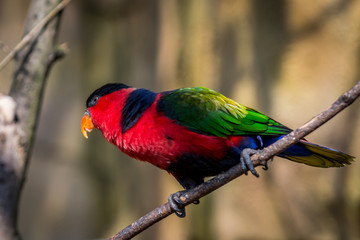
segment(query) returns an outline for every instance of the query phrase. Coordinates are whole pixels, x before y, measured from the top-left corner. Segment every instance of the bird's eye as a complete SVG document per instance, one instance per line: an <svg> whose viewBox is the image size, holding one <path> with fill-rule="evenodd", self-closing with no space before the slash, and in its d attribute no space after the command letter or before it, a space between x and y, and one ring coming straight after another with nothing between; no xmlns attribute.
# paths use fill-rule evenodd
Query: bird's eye
<svg viewBox="0 0 360 240"><path fill-rule="evenodd" d="M98 96L94 96L91 100L89 105L91 106L95 106L97 103L100 97Z"/></svg>

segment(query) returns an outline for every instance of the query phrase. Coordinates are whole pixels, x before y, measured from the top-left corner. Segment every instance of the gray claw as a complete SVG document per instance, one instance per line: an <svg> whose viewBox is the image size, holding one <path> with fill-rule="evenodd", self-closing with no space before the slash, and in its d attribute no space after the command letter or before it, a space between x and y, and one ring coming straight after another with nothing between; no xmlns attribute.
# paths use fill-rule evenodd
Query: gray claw
<svg viewBox="0 0 360 240"><path fill-rule="evenodd" d="M249 148L244 148L246 149L243 149L240 155L240 159L241 167L245 172L246 175L248 170L249 171L254 175L254 176L259 177L259 175L255 169L250 158L251 156L252 155L258 152L257 150Z"/></svg>
<svg viewBox="0 0 360 240"><path fill-rule="evenodd" d="M180 191L170 195L168 199L168 201L170 205L171 209L173 209L175 214L179 217L182 218L184 218L186 215L185 209L182 205L182 200L181 202L180 196L186 191Z"/></svg>
<svg viewBox="0 0 360 240"><path fill-rule="evenodd" d="M267 161L265 161L264 165L263 170L268 170L269 169Z"/></svg>

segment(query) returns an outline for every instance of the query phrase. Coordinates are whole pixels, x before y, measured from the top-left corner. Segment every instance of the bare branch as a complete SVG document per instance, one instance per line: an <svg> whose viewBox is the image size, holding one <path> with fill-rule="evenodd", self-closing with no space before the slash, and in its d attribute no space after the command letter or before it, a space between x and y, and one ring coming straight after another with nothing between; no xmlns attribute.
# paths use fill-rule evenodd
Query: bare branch
<svg viewBox="0 0 360 240"><path fill-rule="evenodd" d="M64 7L72 0L64 0L58 4L51 12L34 27L31 30L31 31L26 34L22 39L15 47L12 51L10 51L8 55L0 62L0 71L9 63L11 59L13 59L16 54L17 53L26 46L29 42L33 41L36 36L37 36L47 23L49 23L54 17L58 15L58 13L64 9Z"/></svg>
<svg viewBox="0 0 360 240"><path fill-rule="evenodd" d="M254 167L261 165L265 165L267 161L277 154L283 151L292 145L297 143L301 139L325 123L356 100L360 95L360 81L355 85L342 95L327 109L314 117L305 124L271 145L265 148L251 157ZM194 188L187 191L180 197L184 206L188 205L217 189L229 182L245 173L238 164L227 171ZM153 210L119 232L110 239L118 240L123 239L130 239L154 224L173 213L168 202Z"/></svg>

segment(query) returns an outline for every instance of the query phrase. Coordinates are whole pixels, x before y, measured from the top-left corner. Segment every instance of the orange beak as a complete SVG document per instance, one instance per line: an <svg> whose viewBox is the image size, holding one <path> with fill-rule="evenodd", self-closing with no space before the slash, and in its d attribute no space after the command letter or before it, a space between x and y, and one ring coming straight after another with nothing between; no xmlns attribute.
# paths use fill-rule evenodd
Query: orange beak
<svg viewBox="0 0 360 240"><path fill-rule="evenodd" d="M86 111L81 121L81 131L84 137L87 138L88 138L87 133L92 131L94 127L93 123L89 114L88 111Z"/></svg>

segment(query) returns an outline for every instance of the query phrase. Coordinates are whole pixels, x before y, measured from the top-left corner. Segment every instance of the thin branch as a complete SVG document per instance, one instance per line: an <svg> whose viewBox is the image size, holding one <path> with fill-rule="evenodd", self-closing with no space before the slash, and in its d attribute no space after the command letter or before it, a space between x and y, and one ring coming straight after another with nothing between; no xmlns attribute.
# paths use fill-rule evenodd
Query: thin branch
<svg viewBox="0 0 360 240"><path fill-rule="evenodd" d="M36 37L46 24L50 22L50 20L54 18L58 13L64 9L64 7L72 0L64 0L58 4L52 11L34 27L33 27L31 31L26 34L22 39L15 47L0 63L0 71L12 60L17 53Z"/></svg>
<svg viewBox="0 0 360 240"><path fill-rule="evenodd" d="M266 165L267 161L277 154L283 151L292 145L297 143L301 139L325 123L356 100L360 95L360 81L355 85L342 95L327 109L314 117L302 126L287 135L276 142L260 151L251 157L254 167L261 165ZM238 164L227 171L218 175L206 182L196 187L185 192L180 198L184 207L217 189L236 178L245 173ZM154 224L173 213L168 202L153 210L128 226L113 236L111 239L117 240L124 239L130 239Z"/></svg>

